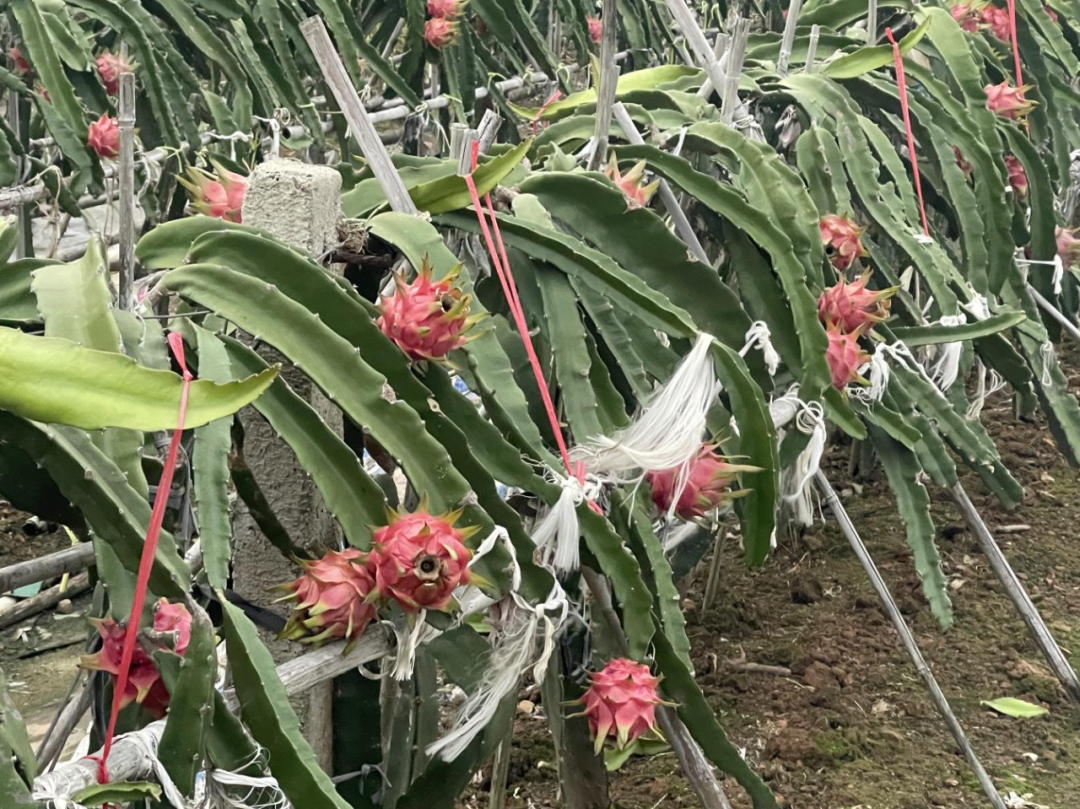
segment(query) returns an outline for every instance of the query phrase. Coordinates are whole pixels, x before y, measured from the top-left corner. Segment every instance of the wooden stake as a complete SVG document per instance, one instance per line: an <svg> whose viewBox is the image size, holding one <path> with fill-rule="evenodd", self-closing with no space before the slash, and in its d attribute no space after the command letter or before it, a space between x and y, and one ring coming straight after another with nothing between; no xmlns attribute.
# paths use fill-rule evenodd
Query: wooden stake
<svg viewBox="0 0 1080 809"><path fill-rule="evenodd" d="M915 640L890 592L843 506L825 475L818 470L815 479L829 508L868 576L907 652L930 693L931 698L973 771L979 783L994 809L1008 809L975 753L951 707L921 653Z"/></svg>
<svg viewBox="0 0 1080 809"><path fill-rule="evenodd" d="M307 19L299 26L319 65L324 77L349 125L351 133L357 141L392 209L399 212L416 214L417 210L392 161L350 79L321 18L316 16Z"/></svg>
<svg viewBox="0 0 1080 809"><path fill-rule="evenodd" d="M79 723L90 708L93 695L91 684L93 673L84 679L81 672L74 684L75 688L68 694L61 710L50 727L36 753L40 770L45 771L50 770L63 751L65 745ZM73 699L75 689L79 694Z"/></svg>
<svg viewBox="0 0 1080 809"><path fill-rule="evenodd" d="M658 191L661 200L672 219L679 236L698 260L711 265L709 258L692 227L686 215L666 180L660 179ZM628 141L635 145L641 145L645 142L629 113L621 102L615 102L612 111L616 120L624 132Z"/></svg>
<svg viewBox="0 0 1080 809"><path fill-rule="evenodd" d="M789 73L789 64L792 52L798 18L801 10L802 0L792 0L789 7L779 55L777 65L777 74L785 78Z"/></svg>
<svg viewBox="0 0 1080 809"><path fill-rule="evenodd" d="M1080 701L1080 683L1075 672L1049 630L1035 606L961 484L958 482L948 491L969 528L975 536L991 567L1018 611L1051 668L1069 695L1075 700Z"/></svg>
<svg viewBox="0 0 1080 809"><path fill-rule="evenodd" d="M867 29L867 44L872 45L876 44L878 37L877 32L878 4L877 0L868 0Z"/></svg>
<svg viewBox="0 0 1080 809"><path fill-rule="evenodd" d="M83 573L69 580L65 589L60 584L42 591L31 597L19 602L7 609L0 612L0 629L6 628L57 605L61 601L65 599L73 599L90 589L88 574Z"/></svg>
<svg viewBox="0 0 1080 809"><path fill-rule="evenodd" d="M119 83L119 100L118 121L120 137L119 150L119 254L120 259L119 286L119 308L125 311L132 311L134 307L135 256L135 243L136 239L135 216L136 195L134 166L135 162L135 126L136 118L135 73L121 73Z"/></svg>
<svg viewBox="0 0 1080 809"><path fill-rule="evenodd" d="M615 58L617 47L618 15L617 0L603 0L601 49L599 85L597 96L596 125L593 142L593 148L587 166L590 171L597 171L606 160L612 115L612 108L616 99L619 68Z"/></svg>
<svg viewBox="0 0 1080 809"><path fill-rule="evenodd" d="M95 558L92 543L86 542L36 559L11 565L0 570L0 594L12 591L20 587L53 578L68 573L76 573L92 565Z"/></svg>

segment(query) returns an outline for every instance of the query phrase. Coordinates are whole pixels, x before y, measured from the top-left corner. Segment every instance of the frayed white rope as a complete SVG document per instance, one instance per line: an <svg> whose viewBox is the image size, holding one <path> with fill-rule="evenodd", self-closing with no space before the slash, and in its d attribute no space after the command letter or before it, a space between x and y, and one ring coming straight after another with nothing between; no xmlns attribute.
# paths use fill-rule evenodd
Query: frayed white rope
<svg viewBox="0 0 1080 809"><path fill-rule="evenodd" d="M689 126L684 126L680 128L677 142L671 153L675 157L679 157L683 148L687 132L688 132Z"/></svg>
<svg viewBox="0 0 1080 809"><path fill-rule="evenodd" d="M396 640L396 647L390 673L395 679L402 681L412 678L418 647L442 633L426 623L426 610L422 610L414 616L398 616L396 620L382 622L392 627ZM365 675L372 679L381 679L386 676L385 672L378 675Z"/></svg>
<svg viewBox="0 0 1080 809"><path fill-rule="evenodd" d="M986 367L981 360L976 358L976 389L966 412L967 418L977 420L980 416L987 398L1003 389L1006 383L1002 376L995 371Z"/></svg>
<svg viewBox="0 0 1080 809"><path fill-rule="evenodd" d="M963 348L963 343L959 341L936 345L936 356L928 370L931 379L941 392L947 392L955 382L958 377ZM939 321L941 326L958 326L967 323L966 316L962 314L942 316Z"/></svg>
<svg viewBox="0 0 1080 809"><path fill-rule="evenodd" d="M771 333L767 324L763 321L755 321L745 335L746 343L739 353L744 358L752 348L758 348L762 351L765 364L770 376L775 376L780 364L781 359L771 341Z"/></svg>
<svg viewBox="0 0 1080 809"><path fill-rule="evenodd" d="M237 767L238 773L222 769L207 770L204 800L198 804L199 809L290 809L291 805L275 777L269 775L261 776L249 776L241 773L255 764L264 773L267 768L265 748L258 746L252 757L246 762Z"/></svg>
<svg viewBox="0 0 1080 809"><path fill-rule="evenodd" d="M1065 271L1064 263L1060 255L1056 254L1052 260L1038 260L1030 259L1019 256L1016 257L1016 262L1026 271L1033 265L1049 266L1053 267L1052 281L1055 295L1060 295L1063 290L1063 282Z"/></svg>
<svg viewBox="0 0 1080 809"><path fill-rule="evenodd" d="M558 500L536 524L532 532L532 538L540 552L544 564L551 565L558 575L566 575L580 569L580 527L576 509L589 496L584 485L574 476L564 476L550 469L545 469L545 477L557 483L562 488ZM599 482L595 478L585 480L589 487L599 490Z"/></svg>
<svg viewBox="0 0 1080 809"><path fill-rule="evenodd" d="M969 288L972 298L968 303L960 305L965 309L979 321L988 320L991 316L988 300L985 296L977 292L973 288Z"/></svg>
<svg viewBox="0 0 1080 809"><path fill-rule="evenodd" d="M682 360L671 378L630 426L611 437L602 436L591 439L585 446L575 448L572 454L573 461L584 461L587 469L600 480L623 483L640 479L645 472L682 468L699 452L706 425L706 416L720 389L709 350L715 338L702 332L689 354Z"/></svg>
<svg viewBox="0 0 1080 809"><path fill-rule="evenodd" d="M444 761L452 761L462 754L492 719L504 699L518 688L521 677L533 659L537 641L543 625L543 645L532 666L533 679L538 684L542 683L549 659L555 648L555 638L565 622L569 611L569 601L556 579L547 600L534 606L530 604L515 592L492 607L491 656L483 678L475 690L460 707L449 732L425 748L429 756L439 755Z"/></svg>
<svg viewBox="0 0 1080 809"><path fill-rule="evenodd" d="M870 361L862 366L859 370L860 375L868 374L870 385L866 387L852 385L849 389L850 395L867 404L873 404L881 401L888 388L891 372L887 359L888 347L886 343L879 343Z"/></svg>
<svg viewBox="0 0 1080 809"><path fill-rule="evenodd" d="M1048 341L1041 344L1040 349L1040 353L1042 362L1041 383L1044 386L1050 386L1053 382L1051 371L1052 364L1055 362L1055 353L1053 344Z"/></svg>

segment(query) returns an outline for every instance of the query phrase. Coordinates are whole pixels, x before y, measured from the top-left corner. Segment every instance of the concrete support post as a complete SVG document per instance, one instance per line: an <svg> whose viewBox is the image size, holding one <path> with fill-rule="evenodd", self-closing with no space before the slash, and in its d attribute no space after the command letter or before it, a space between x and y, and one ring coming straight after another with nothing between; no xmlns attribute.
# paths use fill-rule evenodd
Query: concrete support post
<svg viewBox="0 0 1080 809"><path fill-rule="evenodd" d="M335 245L340 211L341 177L334 169L287 160L273 160L257 167L249 178L241 215L245 223L265 230L317 260ZM294 453L254 408L248 407L239 414L245 435L243 456L278 519L298 546L333 547L339 539L339 529L313 483L300 466ZM238 504L233 521L233 579L235 592L250 601L287 615L288 604L270 605L276 596L268 590L272 585L294 578L297 571L272 547L242 503ZM330 770L332 730L331 713L332 682L327 681L293 698L305 735L324 769ZM282 378L338 432L342 430L342 414L303 373L292 367L273 349L265 347L258 349L267 361L286 363ZM263 635L278 664L299 654L298 645Z"/></svg>

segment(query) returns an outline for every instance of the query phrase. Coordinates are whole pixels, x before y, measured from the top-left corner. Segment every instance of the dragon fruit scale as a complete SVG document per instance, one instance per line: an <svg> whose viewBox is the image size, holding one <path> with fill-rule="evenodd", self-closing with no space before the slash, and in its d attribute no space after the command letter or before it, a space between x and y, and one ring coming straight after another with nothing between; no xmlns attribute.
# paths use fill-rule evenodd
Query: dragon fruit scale
<svg viewBox="0 0 1080 809"><path fill-rule="evenodd" d="M857 226L847 217L834 214L828 214L820 218L819 227L822 242L833 266L838 270L843 271L849 268L857 258L865 256L866 252L861 243L860 238L865 229Z"/></svg>
<svg viewBox="0 0 1080 809"><path fill-rule="evenodd" d="M618 749L622 749L641 736L651 732L657 735L655 713L657 706L666 704L658 695L659 678L652 675L648 666L623 658L611 659L600 671L592 674L590 686L580 700L589 723L596 754L600 752L608 739L613 739Z"/></svg>
<svg viewBox="0 0 1080 809"><path fill-rule="evenodd" d="M1024 93L1032 87L1028 85L1015 87L1005 81L995 85L986 85L984 89L987 96L987 109L1004 118L1012 120L1021 120L1034 106L1034 102L1027 100Z"/></svg>
<svg viewBox="0 0 1080 809"><path fill-rule="evenodd" d="M394 601L407 613L416 613L422 609L445 610L451 601L455 588L470 582L469 562L473 553L463 544L478 528L456 528L454 524L460 515L458 511L443 515L430 515L422 502L417 511L401 515L389 510L388 525L378 529L373 538L373 547L368 559L368 566L373 573L379 596Z"/></svg>
<svg viewBox="0 0 1080 809"><path fill-rule="evenodd" d="M835 324L828 324L826 331L828 339L826 358L831 372L832 384L841 391L850 383L867 384L867 380L860 375L859 369L870 361L870 355L862 349L857 340L862 335L863 327L853 332L845 333Z"/></svg>
<svg viewBox="0 0 1080 809"><path fill-rule="evenodd" d="M377 323L382 332L414 361L431 360L442 360L452 351L462 347L470 338L465 334L481 317L468 315L472 297L454 285L461 268L461 264L437 282L432 279L432 267L425 259L415 280L409 284L402 275L395 275L396 294L382 299L379 305L380 313Z"/></svg>
<svg viewBox="0 0 1080 809"><path fill-rule="evenodd" d="M280 637L312 644L316 647L330 640L346 639L351 647L376 615L374 578L366 563L366 554L353 548L341 551L330 551L318 560L300 561L303 571L300 577L278 588L289 593L282 600L294 600L294 610Z"/></svg>
<svg viewBox="0 0 1080 809"><path fill-rule="evenodd" d="M128 679L121 701L121 708L135 701L156 718L164 717L169 700L169 695L151 656L138 641L134 648ZM156 603L153 624L153 642L161 648L170 648L178 654L184 655L190 640L191 615L183 605L170 603L163 598ZM115 686L120 671L126 627L111 618L92 621L102 639L102 648L96 653L82 658L79 665L83 669L109 672ZM172 645L167 645L161 641L166 633L172 633Z"/></svg>
<svg viewBox="0 0 1080 809"><path fill-rule="evenodd" d="M835 323L845 332L853 332L862 327L871 328L873 323L881 322L887 319L891 296L896 292L897 287L876 291L865 288L870 276L869 269L853 282L848 283L842 278L836 285L825 290L819 298L818 305L819 316L823 323Z"/></svg>
<svg viewBox="0 0 1080 809"><path fill-rule="evenodd" d="M728 463L726 459L717 453L713 445L704 444L690 466L685 478L685 484L675 504L675 514L686 521L704 516L726 502L746 494L747 490L732 491L730 486L741 472L761 472L759 467ZM666 513L670 510L680 482L681 470L676 468L649 473L648 477L652 490L653 501L660 511Z"/></svg>

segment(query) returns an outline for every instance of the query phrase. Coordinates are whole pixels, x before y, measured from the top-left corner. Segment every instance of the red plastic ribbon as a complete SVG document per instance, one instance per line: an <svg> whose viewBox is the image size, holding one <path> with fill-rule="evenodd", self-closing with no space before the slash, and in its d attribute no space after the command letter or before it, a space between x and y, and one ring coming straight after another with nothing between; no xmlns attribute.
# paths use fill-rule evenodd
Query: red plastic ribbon
<svg viewBox="0 0 1080 809"><path fill-rule="evenodd" d="M1007 8L1009 16L1009 30L1014 59L1016 87L1023 87L1023 81L1020 56L1017 38L1016 15L1016 9L1015 0L1007 0Z"/></svg>
<svg viewBox="0 0 1080 809"><path fill-rule="evenodd" d="M98 758L98 780L101 785L109 782L107 763L114 736L122 699L127 686L142 613L163 520L169 497L187 410L190 386L193 377L186 365L182 338L179 333L173 332L168 335L169 344L182 372L183 380L178 417L178 425L172 436L161 477L159 481L146 534L138 571L131 612L127 624L119 671L115 682L109 722L102 749Z"/></svg>
<svg viewBox="0 0 1080 809"><path fill-rule="evenodd" d="M924 234L929 237L929 231L923 195L913 132L911 125L908 103L907 88L902 55L890 27L886 27L885 32L887 37L892 46L903 120L905 126L908 150L912 166Z"/></svg>
<svg viewBox="0 0 1080 809"><path fill-rule="evenodd" d="M562 97L562 92L556 89L547 100L540 107L531 122L531 132L535 135L540 121L543 115L550 106Z"/></svg>

